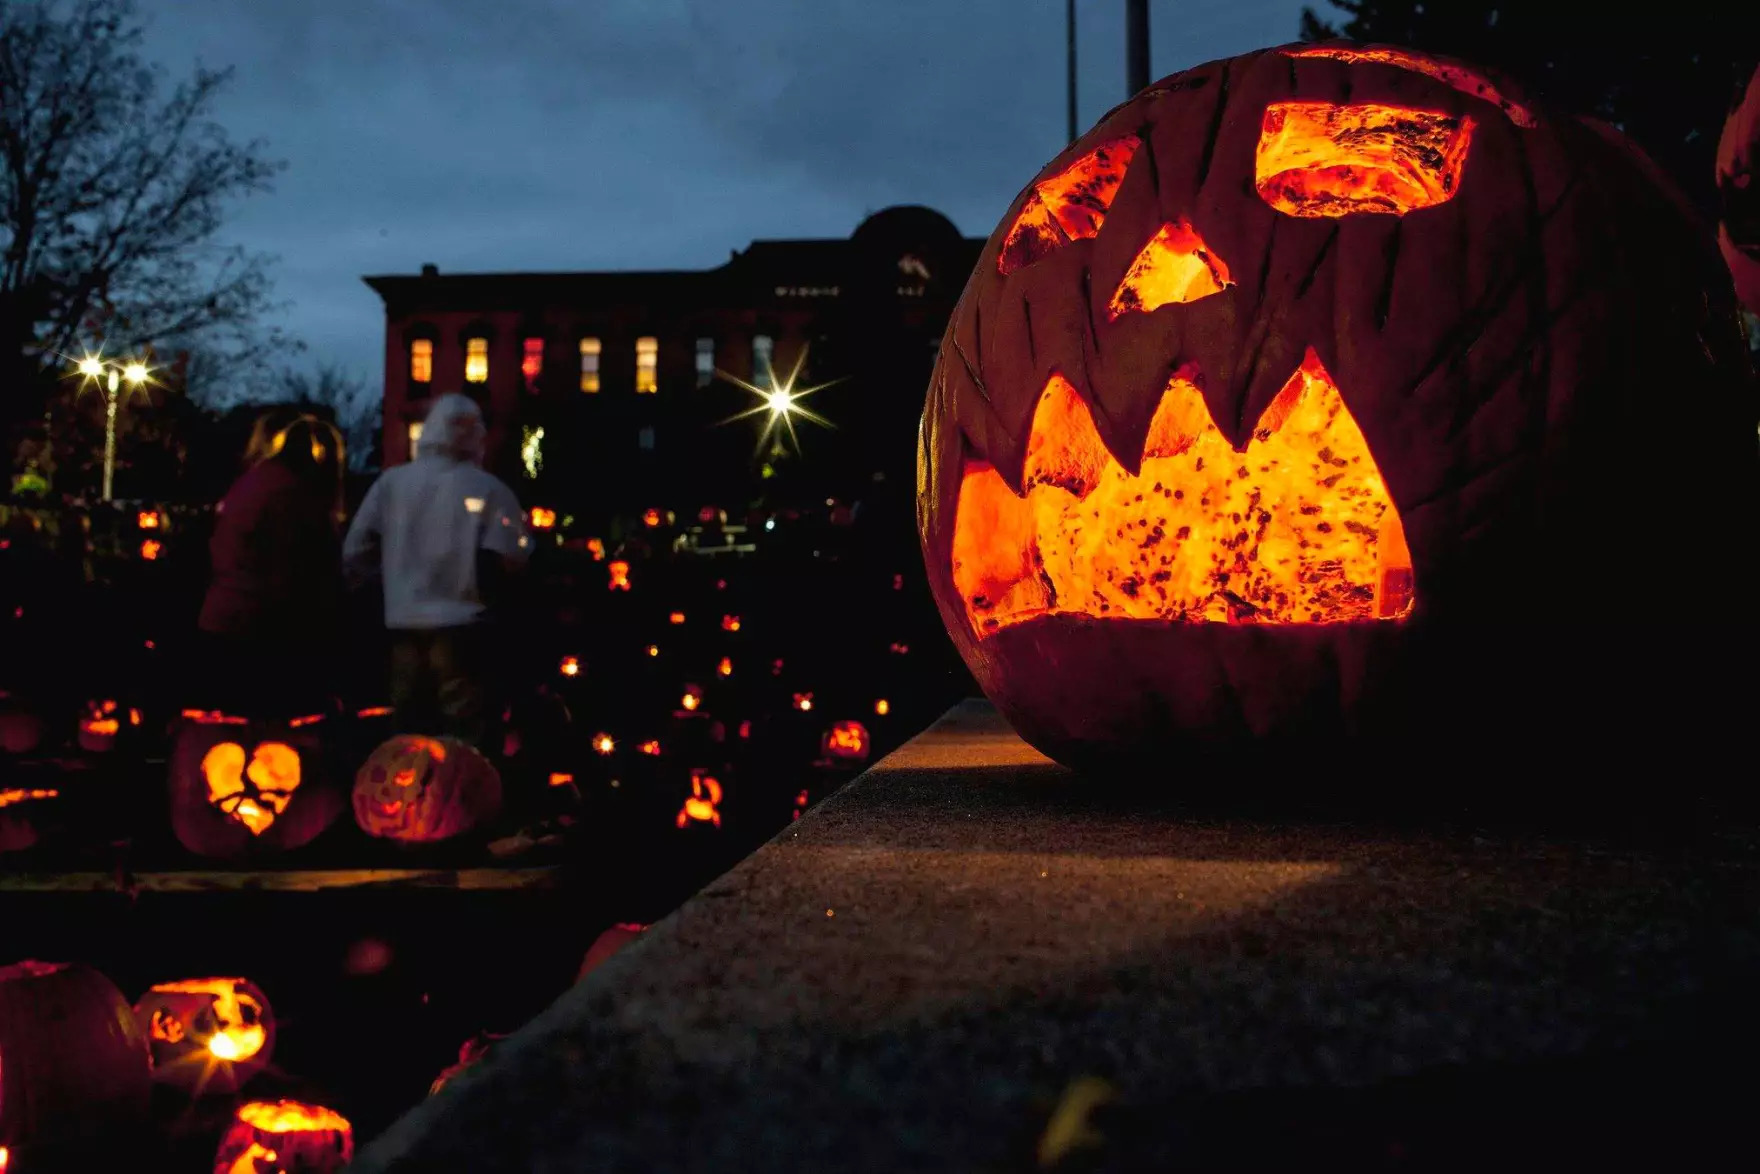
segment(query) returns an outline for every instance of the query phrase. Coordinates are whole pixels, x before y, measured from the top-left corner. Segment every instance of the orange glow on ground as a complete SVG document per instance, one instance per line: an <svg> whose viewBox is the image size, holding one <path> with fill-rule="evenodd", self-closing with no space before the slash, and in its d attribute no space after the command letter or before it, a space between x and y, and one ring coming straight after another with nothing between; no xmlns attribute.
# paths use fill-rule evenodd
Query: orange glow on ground
<svg viewBox="0 0 1760 1174"><path fill-rule="evenodd" d="M276 1102L251 1102L240 1107L236 1115L239 1120L261 1131L271 1133L283 1133L313 1131L332 1131L351 1133L352 1128L348 1120L331 1109L299 1102L283 1100Z"/></svg>
<svg viewBox="0 0 1760 1174"><path fill-rule="evenodd" d="M888 699L878 699L875 704L875 713L880 716L887 716L890 712L890 705Z"/></svg>
<svg viewBox="0 0 1760 1174"><path fill-rule="evenodd" d="M676 611L669 614L669 622L674 625L683 625L686 621L685 613Z"/></svg>
<svg viewBox="0 0 1760 1174"><path fill-rule="evenodd" d="M549 785L555 787L571 785L575 782L575 777L573 774L564 772L552 772L549 776Z"/></svg>
<svg viewBox="0 0 1760 1174"><path fill-rule="evenodd" d="M733 672L733 664L730 658L724 657L718 662L717 669L718 676L726 677L731 676Z"/></svg>
<svg viewBox="0 0 1760 1174"><path fill-rule="evenodd" d="M140 555L143 560L150 561L156 561L162 549L162 543L156 539L147 539L141 542Z"/></svg>
<svg viewBox="0 0 1760 1174"><path fill-rule="evenodd" d="M1164 305L1190 302L1217 292L1233 284L1224 261L1208 248L1189 222L1182 218L1163 225L1133 261L1108 305L1108 318L1115 320L1132 311L1152 311Z"/></svg>
<svg viewBox="0 0 1760 1174"><path fill-rule="evenodd" d="M1472 119L1381 104L1343 105L1324 102L1284 102L1271 104L1265 112L1254 165L1258 195L1274 208L1292 216L1337 218L1355 213L1400 214L1445 203L1457 192L1473 129Z"/></svg>
<svg viewBox="0 0 1760 1174"><path fill-rule="evenodd" d="M1191 368L1174 375L1152 422L1140 474L1132 477L1107 453L1075 388L1058 375L1048 383L1035 416L1025 469L1026 495L1016 496L990 464L968 460L956 509L952 572L972 624L979 636L1043 615L1066 614L1190 623L1323 623L1404 618L1412 606L1412 569L1401 522L1362 435L1331 380L1311 351L1260 420L1244 454L1233 451L1211 420Z"/></svg>
<svg viewBox="0 0 1760 1174"><path fill-rule="evenodd" d="M999 272L1005 275L1036 261L1072 240L1093 238L1097 233L1140 142L1134 135L1103 143L1058 174L1037 184L1012 225L998 257Z"/></svg>
<svg viewBox="0 0 1760 1174"><path fill-rule="evenodd" d="M629 564L622 560L617 560L610 563L608 568L609 574L608 589L615 591L619 590L627 592L631 590L631 585L629 579Z"/></svg>
<svg viewBox="0 0 1760 1174"><path fill-rule="evenodd" d="M1444 83L1457 91L1478 97L1499 106L1515 125L1529 130L1538 124L1531 111L1500 93L1488 79L1466 67L1436 61L1409 51L1385 47L1361 48L1355 47L1318 45L1285 50L1286 54L1293 57L1327 58L1353 64L1362 63L1384 64L1422 74Z"/></svg>

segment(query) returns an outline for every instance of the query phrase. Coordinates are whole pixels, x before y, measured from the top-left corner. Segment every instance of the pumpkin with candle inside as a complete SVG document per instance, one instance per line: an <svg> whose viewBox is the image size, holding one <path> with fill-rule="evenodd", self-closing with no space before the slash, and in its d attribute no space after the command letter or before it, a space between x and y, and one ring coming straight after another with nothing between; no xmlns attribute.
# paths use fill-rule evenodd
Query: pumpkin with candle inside
<svg viewBox="0 0 1760 1174"><path fill-rule="evenodd" d="M344 795L328 768L328 754L321 737L324 721L263 722L225 713L189 711L184 715L173 741L169 773L172 828L180 843L197 856L237 860L267 858L302 847L327 830L346 806Z"/></svg>
<svg viewBox="0 0 1760 1174"><path fill-rule="evenodd" d="M1640 151L1611 130L1542 108L1502 79L1455 61L1386 47L1326 43L1282 47L1203 65L1163 80L1109 114L1022 190L987 245L943 338L919 433L919 533L933 592L948 631L982 688L1025 739L1054 758L1192 789L1282 784L1310 790L1378 778L1409 787L1424 773L1547 755L1559 766L1593 752L1624 756L1640 736L1665 755L1670 716L1717 730L1752 699L1686 688L1754 644L1745 613L1687 632L1643 570L1646 556L1685 566L1753 530L1755 414L1734 306L1715 251Z"/></svg>
<svg viewBox="0 0 1760 1174"><path fill-rule="evenodd" d="M231 1095L271 1060L275 1042L275 1018L268 999L257 985L242 978L213 978L174 981L155 985L138 1002L133 1011L152 1048L154 1079L195 1094Z"/></svg>
<svg viewBox="0 0 1760 1174"><path fill-rule="evenodd" d="M352 1125L343 1115L328 1107L286 1099L275 1101L255 1101L239 1106L219 1143L213 1168L214 1174L259 1174L271 1170L288 1174L338 1174L347 1167L354 1153Z"/></svg>

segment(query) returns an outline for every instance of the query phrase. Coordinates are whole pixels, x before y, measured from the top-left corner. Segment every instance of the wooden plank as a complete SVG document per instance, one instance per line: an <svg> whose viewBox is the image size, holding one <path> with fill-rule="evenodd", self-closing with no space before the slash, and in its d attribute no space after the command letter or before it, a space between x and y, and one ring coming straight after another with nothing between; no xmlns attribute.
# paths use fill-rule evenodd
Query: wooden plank
<svg viewBox="0 0 1760 1174"><path fill-rule="evenodd" d="M561 869L553 867L520 868L432 869L361 869L264 871L170 871L134 873L130 880L136 891L171 892L228 892L247 891L310 892L336 889L408 888L470 890L516 890L554 887ZM0 892L117 892L117 875L103 872L47 872L0 875Z"/></svg>

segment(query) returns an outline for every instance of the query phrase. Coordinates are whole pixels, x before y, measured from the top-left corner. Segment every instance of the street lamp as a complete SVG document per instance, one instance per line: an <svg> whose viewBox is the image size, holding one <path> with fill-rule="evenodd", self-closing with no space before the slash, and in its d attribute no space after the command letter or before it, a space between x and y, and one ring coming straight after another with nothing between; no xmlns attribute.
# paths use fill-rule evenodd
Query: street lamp
<svg viewBox="0 0 1760 1174"><path fill-rule="evenodd" d="M105 389L106 399L106 417L102 491L102 501L112 501L112 491L118 406L120 387L125 381L132 390L138 390L149 378L149 368L140 360L115 361L89 355L79 361L77 368L88 384L94 381L101 382Z"/></svg>

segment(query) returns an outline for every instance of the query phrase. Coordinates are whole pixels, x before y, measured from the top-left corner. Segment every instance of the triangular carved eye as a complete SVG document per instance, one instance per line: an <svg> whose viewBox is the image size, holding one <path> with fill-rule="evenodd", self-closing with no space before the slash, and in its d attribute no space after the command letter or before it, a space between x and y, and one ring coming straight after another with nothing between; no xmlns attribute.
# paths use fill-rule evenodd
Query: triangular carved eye
<svg viewBox="0 0 1760 1174"><path fill-rule="evenodd" d="M1233 284L1225 262L1211 250L1184 217L1163 225L1132 262L1108 306L1108 319L1115 320L1132 311L1151 311L1168 304L1191 302L1218 292Z"/></svg>
<svg viewBox="0 0 1760 1174"><path fill-rule="evenodd" d="M1141 140L1128 136L1101 144L1056 175L1037 184L1009 230L998 259L998 270L1003 276L1032 263L1072 240L1093 238L1097 234Z"/></svg>

